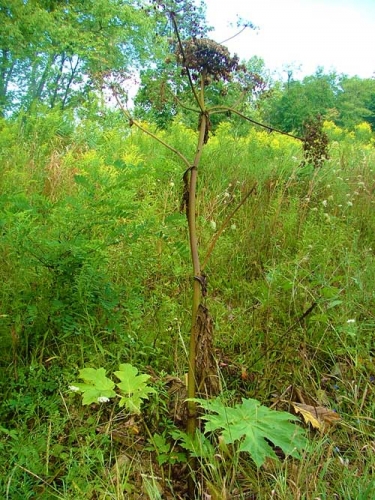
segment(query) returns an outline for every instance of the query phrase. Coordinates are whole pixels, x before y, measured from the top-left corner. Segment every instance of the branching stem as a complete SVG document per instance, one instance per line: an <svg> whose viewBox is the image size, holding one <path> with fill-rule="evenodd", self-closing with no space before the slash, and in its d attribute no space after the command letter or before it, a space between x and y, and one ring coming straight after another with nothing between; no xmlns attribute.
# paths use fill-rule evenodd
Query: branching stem
<svg viewBox="0 0 375 500"><path fill-rule="evenodd" d="M196 194L198 171L198 167L203 150L207 124L207 116L203 110L201 117L198 141L193 163L190 174L188 217L188 221L190 248L193 267L193 277L198 277L201 275L196 224ZM193 279L193 295L191 325L190 345L189 352L188 389L188 398L194 398L196 393L195 367L196 363L196 323L197 313L201 297L201 287L200 283L197 279ZM188 403L188 419L187 430L189 434L194 435L197 423L196 420L196 404L190 400ZM204 79L202 78L200 97L204 96ZM204 109L204 101L201 101L201 108Z"/></svg>
<svg viewBox="0 0 375 500"><path fill-rule="evenodd" d="M175 17L175 14L172 12L170 12L170 17L172 21L173 26L178 42L179 46L183 59L183 64L186 70L187 76L188 76L189 84L195 99L202 113L204 111L201 100L199 98L197 93L191 76L190 71L186 63L186 58L184 50L179 31Z"/></svg>
<svg viewBox="0 0 375 500"><path fill-rule="evenodd" d="M148 135L178 156L184 163L188 169L190 168L190 164L186 157L179 151L164 141L155 134L146 128L141 125L138 121L134 120L128 110L124 106L118 96L118 94L112 86L112 90L115 97L117 103L126 116L129 120L130 124L135 126L143 132Z"/></svg>
<svg viewBox="0 0 375 500"><path fill-rule="evenodd" d="M250 190L249 190L241 201L231 213L227 217L211 241L203 263L200 269L203 271L215 247L217 242L224 230L226 228L230 221L236 213L246 201L249 197L256 189L256 183Z"/></svg>
<svg viewBox="0 0 375 500"><path fill-rule="evenodd" d="M275 132L279 134L287 136L303 142L303 139L290 133L284 132L262 123L254 120L248 117L234 108L230 107L222 106L215 106L209 109L209 113L212 114L222 113L229 112L235 114L239 116L243 119L267 130L270 132Z"/></svg>

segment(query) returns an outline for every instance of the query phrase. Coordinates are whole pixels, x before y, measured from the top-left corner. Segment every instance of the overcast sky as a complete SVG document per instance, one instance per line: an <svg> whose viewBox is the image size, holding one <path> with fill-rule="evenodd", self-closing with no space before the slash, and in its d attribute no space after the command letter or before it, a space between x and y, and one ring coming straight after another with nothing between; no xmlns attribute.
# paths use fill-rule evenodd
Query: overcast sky
<svg viewBox="0 0 375 500"><path fill-rule="evenodd" d="M233 54L234 51L242 58L248 59L255 55L264 59L267 68L286 79L286 70L288 65L292 67L295 79L313 74L318 66L323 66L327 72L333 68L339 73L344 73L352 76L357 75L363 78L370 78L375 75L375 0L206 0L208 23L217 29L208 36L220 42L232 35L237 31L235 26L237 13L241 18L252 22L260 28L255 31L247 30L236 38L225 43ZM229 27L230 22L234 23L234 27Z"/></svg>

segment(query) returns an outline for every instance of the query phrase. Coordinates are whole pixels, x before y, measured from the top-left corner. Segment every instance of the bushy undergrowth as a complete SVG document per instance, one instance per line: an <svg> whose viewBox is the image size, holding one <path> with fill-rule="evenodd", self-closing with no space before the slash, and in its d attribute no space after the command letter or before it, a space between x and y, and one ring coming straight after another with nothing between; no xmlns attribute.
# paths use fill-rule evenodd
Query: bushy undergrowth
<svg viewBox="0 0 375 500"><path fill-rule="evenodd" d="M169 449L169 459L161 467L146 442L150 435L173 432L170 409L172 373L183 378L187 363L184 342L189 329L189 292L190 266L185 216L180 213L183 167L176 156L146 136L124 125L114 112L99 120L92 118L75 123L71 117L54 112L25 121L1 122L0 293L1 386L4 400L0 412L0 489L2 498L165 498L179 498L177 459ZM204 150L199 187L199 234L202 257L227 215L257 182L256 190L227 226L206 267L209 286L207 300L215 320L216 352L226 398L235 402L244 396L274 403L287 410L290 399L331 408L341 416L341 424L322 434L311 432L311 448L299 464L290 459L256 469L240 457L234 461L224 454L204 470L206 489L213 498L295 498L371 499L375 496L374 463L374 405L375 153L370 131L362 127L350 134L329 123L324 125L331 138L330 159L320 171L304 165L298 140L254 130L240 137L226 123L219 126ZM79 407L66 388L83 366L114 368L128 362L151 374L158 394L146 404L143 419L134 421L110 405L96 411ZM191 158L197 133L176 121L168 131L159 132L163 139Z"/></svg>

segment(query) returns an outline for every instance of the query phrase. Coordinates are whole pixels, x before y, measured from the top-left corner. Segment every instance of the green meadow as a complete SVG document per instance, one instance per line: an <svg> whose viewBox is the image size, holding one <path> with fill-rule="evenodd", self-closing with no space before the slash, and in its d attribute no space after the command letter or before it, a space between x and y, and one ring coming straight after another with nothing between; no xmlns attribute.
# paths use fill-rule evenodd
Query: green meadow
<svg viewBox="0 0 375 500"><path fill-rule="evenodd" d="M175 153L128 123L120 112L107 110L105 116L75 119L72 114L53 111L1 122L0 221L0 331L2 403L0 409L0 496L5 499L156 499L185 498L190 453L200 462L196 475L197 495L207 499L373 499L375 494L375 369L374 365L375 315L375 158L373 133L365 122L348 131L327 120L323 127L329 138L329 159L319 168L304 164L301 143L293 138L251 127L241 133L229 122L221 122L210 135L200 160L197 194L197 233L201 260L210 252L205 271L208 293L201 299L213 317L213 349L220 386L221 409L238 406L243 401L256 400L277 412L290 412L307 441L298 458L275 445L260 467L235 443L229 444L214 432L204 432L198 449L189 442L183 428L191 305L192 272L185 212L180 211L185 167ZM149 390L134 412L127 403L121 407L116 399L85 405L73 389L83 368L103 369L110 377L122 363L133 366ZM164 131L146 123L141 125L190 159L194 154L198 133L177 117ZM251 194L238 210L234 210L251 190Z"/></svg>

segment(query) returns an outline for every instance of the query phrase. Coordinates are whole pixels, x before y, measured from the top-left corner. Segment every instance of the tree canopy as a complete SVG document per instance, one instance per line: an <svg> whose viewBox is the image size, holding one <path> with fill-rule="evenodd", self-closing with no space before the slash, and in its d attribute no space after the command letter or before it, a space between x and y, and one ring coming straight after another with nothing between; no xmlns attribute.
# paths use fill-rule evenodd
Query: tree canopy
<svg viewBox="0 0 375 500"><path fill-rule="evenodd" d="M323 69L319 68L314 75L305 77L302 81L289 81L281 87L268 104L267 114L270 124L287 132L295 131L301 133L305 121L314 117L319 116L325 119L334 121L337 125L350 129L361 122L366 121L374 127L375 117L375 79L362 79L345 75L338 75L334 72L324 73Z"/></svg>
<svg viewBox="0 0 375 500"><path fill-rule="evenodd" d="M91 0L83 2L79 0L56 1L52 0L0 0L0 21L2 28L0 38L0 111L3 115L18 109L28 110L37 101L52 107L58 106L65 108L71 104L78 105L89 96L95 85L95 76L102 72L122 71L126 72L144 63L150 58L153 43L152 34L153 18L146 15L135 0Z"/></svg>
<svg viewBox="0 0 375 500"><path fill-rule="evenodd" d="M185 108L186 122L190 125L189 110L194 103L189 92L188 83L178 62L178 44L175 31L177 25L181 43L186 44L209 40L210 28L207 22L204 1L194 2L187 0L62 0L0 0L0 116L8 116L20 111L28 113L35 105L61 109L72 108L76 109L104 98L101 86L104 77L107 82L115 77L123 83L127 78L133 87L138 89L135 99L135 115L164 127L168 126L177 114L178 107ZM350 130L363 121L375 127L375 80L324 72L322 68L318 68L315 74L296 81L291 72L286 83L272 80L262 60L255 55L248 61L237 61L240 70L232 80L212 82L207 90L207 96L212 106L224 102L229 106L236 105L239 109L271 126L286 132L301 133L306 120L319 116ZM213 126L224 118L215 114Z"/></svg>

